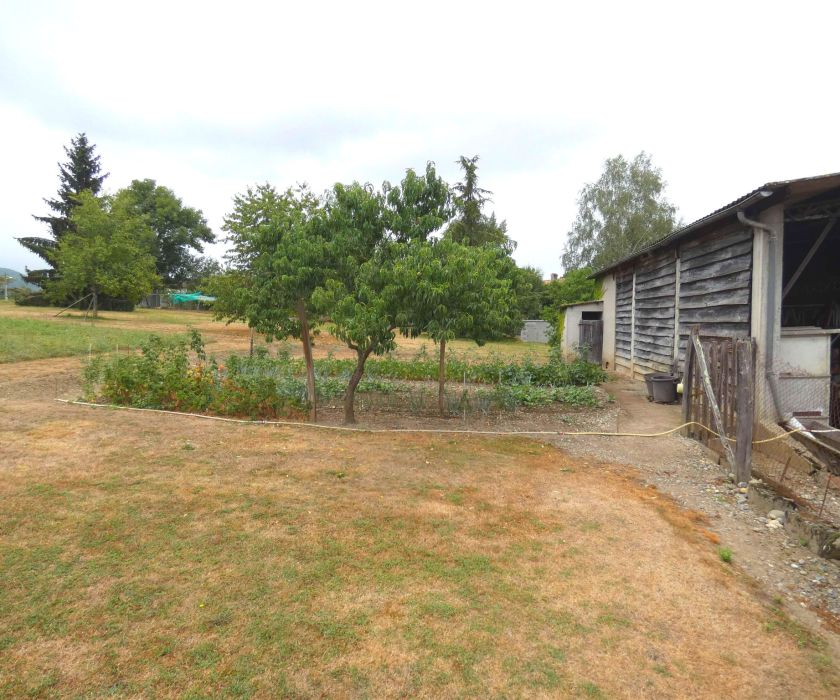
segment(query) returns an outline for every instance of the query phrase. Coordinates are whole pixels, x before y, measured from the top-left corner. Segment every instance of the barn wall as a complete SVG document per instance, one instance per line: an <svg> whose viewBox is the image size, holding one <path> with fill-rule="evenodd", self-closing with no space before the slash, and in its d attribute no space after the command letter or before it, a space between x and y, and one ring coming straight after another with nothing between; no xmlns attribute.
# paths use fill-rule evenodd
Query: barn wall
<svg viewBox="0 0 840 700"><path fill-rule="evenodd" d="M615 356L614 360L616 369L629 373L631 369L632 317L633 288L634 276L633 269L615 273L616 290L615 317Z"/></svg>
<svg viewBox="0 0 840 700"><path fill-rule="evenodd" d="M644 374L648 372L670 372L673 364L676 292L676 255L673 249L650 257L637 265L635 273L635 293L633 353L633 374Z"/></svg>
<svg viewBox="0 0 840 700"><path fill-rule="evenodd" d="M732 225L672 249L646 257L615 273L614 366L618 372L638 377L650 371L669 372L675 367L681 368L691 328L697 324L705 335L728 337L750 337L753 254L753 235L751 230Z"/></svg>
<svg viewBox="0 0 840 700"><path fill-rule="evenodd" d="M679 358L682 363L686 345L692 326L699 325L703 334L722 337L750 337L750 312L752 276L753 237L750 229L733 228L719 232L680 246L679 341Z"/></svg>

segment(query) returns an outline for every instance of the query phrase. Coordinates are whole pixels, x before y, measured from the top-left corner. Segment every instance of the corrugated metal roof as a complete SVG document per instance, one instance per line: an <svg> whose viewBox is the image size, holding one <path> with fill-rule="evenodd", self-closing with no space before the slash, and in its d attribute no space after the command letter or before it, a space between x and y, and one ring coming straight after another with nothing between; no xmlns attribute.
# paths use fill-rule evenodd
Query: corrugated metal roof
<svg viewBox="0 0 840 700"><path fill-rule="evenodd" d="M596 278L654 250L665 247L677 241L690 236L707 225L723 219L766 199L777 192L789 188L805 189L807 185L831 179L836 179L840 185L840 172L823 175L768 183L750 192L703 217L657 240L619 260L594 272L590 277ZM825 189L829 189L834 183L828 185Z"/></svg>

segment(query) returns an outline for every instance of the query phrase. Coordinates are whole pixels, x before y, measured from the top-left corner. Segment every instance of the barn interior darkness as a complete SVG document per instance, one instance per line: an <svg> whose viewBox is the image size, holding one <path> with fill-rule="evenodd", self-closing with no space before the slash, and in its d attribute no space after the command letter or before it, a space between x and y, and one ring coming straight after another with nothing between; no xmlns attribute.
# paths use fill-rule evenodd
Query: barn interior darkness
<svg viewBox="0 0 840 700"><path fill-rule="evenodd" d="M811 327L826 329L840 329L840 190L835 189L816 198L788 207L785 214L783 257L783 273L781 322L782 328ZM840 333L833 333L831 337L831 366L832 400L831 421L832 425L840 425Z"/></svg>

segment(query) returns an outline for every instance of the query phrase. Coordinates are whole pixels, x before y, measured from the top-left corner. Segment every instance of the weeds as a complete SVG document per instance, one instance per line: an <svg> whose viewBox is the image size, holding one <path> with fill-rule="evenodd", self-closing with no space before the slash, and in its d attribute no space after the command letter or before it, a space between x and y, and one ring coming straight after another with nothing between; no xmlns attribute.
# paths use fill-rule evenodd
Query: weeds
<svg viewBox="0 0 840 700"><path fill-rule="evenodd" d="M722 562L729 564L732 562L733 556L732 550L726 547L722 547L718 549L718 555Z"/></svg>

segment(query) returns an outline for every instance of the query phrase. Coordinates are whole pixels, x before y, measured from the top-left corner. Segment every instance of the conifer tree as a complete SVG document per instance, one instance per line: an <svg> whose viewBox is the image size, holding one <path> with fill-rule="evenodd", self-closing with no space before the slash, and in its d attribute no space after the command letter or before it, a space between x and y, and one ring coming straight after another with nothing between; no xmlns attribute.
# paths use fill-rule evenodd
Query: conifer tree
<svg viewBox="0 0 840 700"><path fill-rule="evenodd" d="M101 174L100 156L94 154L95 145L88 141L86 134L82 132L72 139L70 147L63 147L68 159L66 163L59 163L59 172L60 186L55 199L43 199L53 212L45 216L33 216L37 220L45 223L49 226L51 238L37 237L25 237L17 239L23 246L43 259L49 266L48 268L28 271L24 279L29 283L40 284L55 276L54 253L63 236L74 229L71 215L78 204L78 196L84 191L88 191L97 196L108 173Z"/></svg>

